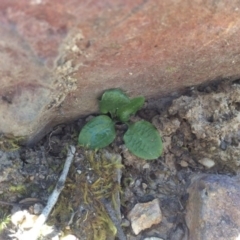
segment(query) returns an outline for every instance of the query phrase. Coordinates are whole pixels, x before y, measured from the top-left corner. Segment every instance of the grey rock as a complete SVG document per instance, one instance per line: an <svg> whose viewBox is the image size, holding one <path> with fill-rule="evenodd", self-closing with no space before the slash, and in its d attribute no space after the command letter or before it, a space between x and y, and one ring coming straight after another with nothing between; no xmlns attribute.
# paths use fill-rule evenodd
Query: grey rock
<svg viewBox="0 0 240 240"><path fill-rule="evenodd" d="M240 221L240 179L236 177L232 177L221 175L200 175L193 178L191 185L189 188L189 197L187 205L186 222L189 229L189 240L227 240L235 240L239 237Z"/></svg>

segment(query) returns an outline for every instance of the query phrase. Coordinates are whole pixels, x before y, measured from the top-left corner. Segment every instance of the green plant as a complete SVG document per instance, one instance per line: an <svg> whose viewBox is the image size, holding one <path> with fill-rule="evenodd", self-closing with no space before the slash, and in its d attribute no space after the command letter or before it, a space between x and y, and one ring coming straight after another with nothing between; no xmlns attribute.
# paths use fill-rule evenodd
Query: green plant
<svg viewBox="0 0 240 240"><path fill-rule="evenodd" d="M7 226L11 221L11 216L9 215L8 214L6 210L2 209L0 211L0 234L5 228L6 230Z"/></svg>
<svg viewBox="0 0 240 240"><path fill-rule="evenodd" d="M23 194L27 192L27 187L25 185L21 184L17 185L13 185L9 187L9 191L13 193Z"/></svg>
<svg viewBox="0 0 240 240"><path fill-rule="evenodd" d="M120 121L128 125L128 129L124 135L123 139L127 148L135 155L141 158L149 160L158 158L162 153L163 148L161 138L156 128L149 122L142 120L135 123L130 122L130 117L143 107L145 100L142 96L131 99L122 91L119 89L112 89L104 92L100 102L100 111L102 114L106 114L110 113L111 118L106 115L100 115L90 120L82 129L79 135L78 141L80 145L92 149L104 148L114 141L116 136L115 123Z"/></svg>

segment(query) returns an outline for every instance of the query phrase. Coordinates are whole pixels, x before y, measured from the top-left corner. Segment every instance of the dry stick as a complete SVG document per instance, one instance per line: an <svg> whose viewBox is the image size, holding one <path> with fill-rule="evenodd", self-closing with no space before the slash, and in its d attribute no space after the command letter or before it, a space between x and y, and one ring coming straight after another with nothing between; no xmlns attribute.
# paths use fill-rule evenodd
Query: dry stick
<svg viewBox="0 0 240 240"><path fill-rule="evenodd" d="M70 147L68 151L67 157L62 173L58 181L54 190L50 196L47 203L46 207L43 210L41 214L37 219L33 227L33 228L28 231L23 233L22 235L17 238L20 240L24 240L28 239L35 240L38 238L40 231L42 227L46 221L49 215L57 201L62 190L63 190L64 186L71 164L73 160L76 149L74 146L70 145Z"/></svg>
<svg viewBox="0 0 240 240"><path fill-rule="evenodd" d="M128 238L125 235L121 226L121 223L116 214L116 212L113 208L110 201L106 199L102 199L101 201L103 204L110 218L114 224L117 229L117 236L119 240L125 240Z"/></svg>

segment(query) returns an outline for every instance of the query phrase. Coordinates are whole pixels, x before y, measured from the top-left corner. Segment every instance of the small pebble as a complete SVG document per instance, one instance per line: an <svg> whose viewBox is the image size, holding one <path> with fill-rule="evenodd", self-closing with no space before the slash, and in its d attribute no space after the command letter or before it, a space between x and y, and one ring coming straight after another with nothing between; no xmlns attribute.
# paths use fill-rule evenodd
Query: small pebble
<svg viewBox="0 0 240 240"><path fill-rule="evenodd" d="M138 178L135 182L135 187L139 187L141 184L141 180L139 179Z"/></svg>
<svg viewBox="0 0 240 240"><path fill-rule="evenodd" d="M215 163L212 159L206 158L202 158L204 159L199 159L201 160L197 161L207 168L210 168L214 166L215 164Z"/></svg>
<svg viewBox="0 0 240 240"><path fill-rule="evenodd" d="M54 240L59 240L59 233L60 233L58 229L56 227L47 225L48 224L44 224L41 229L41 233L43 237L44 235L44 237L50 235L55 237L54 238ZM52 240L53 240L53 238L51 239ZM42 238L44 239L46 238Z"/></svg>
<svg viewBox="0 0 240 240"><path fill-rule="evenodd" d="M20 225L22 229L29 229L33 227L38 217L39 216L31 214L27 212L25 214L25 219L23 221Z"/></svg>
<svg viewBox="0 0 240 240"><path fill-rule="evenodd" d="M180 163L181 167L188 167L188 163L186 161L182 160Z"/></svg>
<svg viewBox="0 0 240 240"><path fill-rule="evenodd" d="M80 50L77 45L75 45L70 49L74 52L78 52Z"/></svg>
<svg viewBox="0 0 240 240"><path fill-rule="evenodd" d="M148 185L146 183L142 183L142 187L145 191L147 189Z"/></svg>
<svg viewBox="0 0 240 240"><path fill-rule="evenodd" d="M143 165L143 169L149 169L150 167L149 163L147 163Z"/></svg>
<svg viewBox="0 0 240 240"><path fill-rule="evenodd" d="M25 212L19 209L18 210L14 210L14 213L12 213L11 218L12 225L13 223L16 227L17 226L22 222L23 222L23 221L25 217Z"/></svg>
<svg viewBox="0 0 240 240"><path fill-rule="evenodd" d="M139 203L135 205L133 209L129 212L128 217L128 218L131 222L131 224L133 231L136 235L140 233L142 231L151 227L152 225L160 223L162 220L162 215L158 199L153 199L155 200L145 203Z"/></svg>
<svg viewBox="0 0 240 240"><path fill-rule="evenodd" d="M51 240L59 240L59 236L57 235L53 237L52 236Z"/></svg>
<svg viewBox="0 0 240 240"><path fill-rule="evenodd" d="M45 179L45 176L41 174L39 176L40 179Z"/></svg>
<svg viewBox="0 0 240 240"><path fill-rule="evenodd" d="M129 227L130 225L130 221L129 220L124 218L121 223L121 226L124 227Z"/></svg>
<svg viewBox="0 0 240 240"><path fill-rule="evenodd" d="M66 236L65 235L62 239L61 237L61 240L77 240L79 239L75 236L70 234Z"/></svg>
<svg viewBox="0 0 240 240"><path fill-rule="evenodd" d="M33 213L36 215L42 214L41 213L43 209L43 205L39 203L35 203L37 204L34 204L33 209Z"/></svg>
<svg viewBox="0 0 240 240"><path fill-rule="evenodd" d="M31 214L26 210L19 210L12 214L11 218L11 222L16 226L20 225L22 229L28 229L32 228L35 223L36 220L38 216Z"/></svg>
<svg viewBox="0 0 240 240"><path fill-rule="evenodd" d="M227 143L223 140L220 145L220 147L224 152L227 148Z"/></svg>

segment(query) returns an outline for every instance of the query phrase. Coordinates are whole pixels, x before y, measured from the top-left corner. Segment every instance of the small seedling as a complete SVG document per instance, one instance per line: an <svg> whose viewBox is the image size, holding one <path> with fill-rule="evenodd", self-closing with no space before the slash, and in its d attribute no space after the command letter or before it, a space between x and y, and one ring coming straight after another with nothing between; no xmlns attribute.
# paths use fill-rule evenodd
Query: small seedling
<svg viewBox="0 0 240 240"><path fill-rule="evenodd" d="M11 216L7 214L4 210L5 209L1 209L0 212L0 234L5 228L6 230L7 226L11 221Z"/></svg>
<svg viewBox="0 0 240 240"><path fill-rule="evenodd" d="M142 120L134 123L130 122L130 117L143 107L145 100L142 96L131 99L122 91L119 89L112 89L104 92L100 102L100 111L102 114L106 114L110 113L111 118L107 115L101 115L93 118L83 127L79 135L78 141L80 145L92 149L97 149L106 147L113 142L116 136L115 123L120 121L128 125L128 129L124 135L123 139L127 148L135 155L143 159L149 160L158 158L162 153L163 148L161 138L156 128L149 122Z"/></svg>

